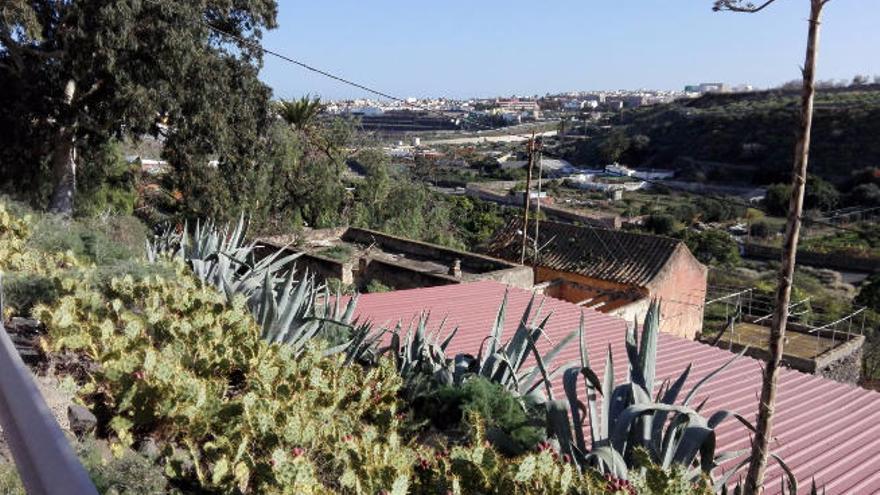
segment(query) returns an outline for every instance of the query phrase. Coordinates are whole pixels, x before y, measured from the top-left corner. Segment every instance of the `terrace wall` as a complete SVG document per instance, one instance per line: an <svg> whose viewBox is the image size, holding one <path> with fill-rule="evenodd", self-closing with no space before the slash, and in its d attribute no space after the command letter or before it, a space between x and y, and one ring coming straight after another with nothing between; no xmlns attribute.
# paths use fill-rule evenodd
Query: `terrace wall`
<svg viewBox="0 0 880 495"><path fill-rule="evenodd" d="M864 272L880 272L880 257L862 257L838 252L826 253L798 250L796 261L800 264L838 270ZM781 259L782 252L780 248L751 243L744 243L744 256L762 259L777 260Z"/></svg>
<svg viewBox="0 0 880 495"><path fill-rule="evenodd" d="M578 222L604 228L619 229L623 223L619 215L600 215L584 213L555 206L542 202L541 211L549 217L572 222ZM523 199L514 195L503 194L488 190L473 184L468 184L466 192L467 196L482 200L511 206L522 207ZM537 210L536 202L531 202L531 210Z"/></svg>
<svg viewBox="0 0 880 495"><path fill-rule="evenodd" d="M836 339L839 343L834 347L824 352L812 359L784 354L782 360L783 365L803 372L818 375L836 381L855 385L859 383L861 377L862 357L865 337L861 335L838 332L831 330L819 330L819 336L826 339ZM765 360L770 356L765 348L749 347L745 353L756 359ZM787 326L787 332L810 333L810 328L791 322ZM724 343L733 352L740 352L746 347L737 343Z"/></svg>

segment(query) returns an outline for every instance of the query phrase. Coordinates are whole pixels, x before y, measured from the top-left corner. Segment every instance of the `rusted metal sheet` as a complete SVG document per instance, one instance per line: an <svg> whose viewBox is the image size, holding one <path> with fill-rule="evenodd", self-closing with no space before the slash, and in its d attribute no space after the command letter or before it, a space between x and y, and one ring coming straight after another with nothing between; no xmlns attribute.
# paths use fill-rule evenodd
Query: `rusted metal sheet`
<svg viewBox="0 0 880 495"><path fill-rule="evenodd" d="M802 484L808 485L813 478L831 494L859 494L880 493L880 394L785 368L781 374L772 449L787 461ZM460 328L448 351L475 353L492 326L506 287L496 282L483 281L453 286L426 288L360 296L357 312L361 318L368 318L377 324L402 322L405 326L423 310L430 310L434 326L447 316L446 329ZM587 344L592 366L602 369L608 344L615 354L615 380L624 380L627 370L624 336L626 323L621 319L547 297L543 313L553 312L547 330L548 339L538 342L542 352L576 328L582 311L586 320ZM761 362L748 357L744 356L703 388L693 401L697 403L708 397L706 410L731 409L755 421L761 382ZM689 363L694 363L685 390L733 356L730 352L704 344L660 333L656 383L677 378ZM727 422L719 428L718 445L721 450L737 450L749 447L750 438L746 429L735 422ZM531 295L528 291L510 288L504 339L512 335ZM768 467L766 495L779 493L781 470L773 463ZM573 342L555 361L556 366L578 361L578 346ZM555 394L563 395L561 380L554 384Z"/></svg>
<svg viewBox="0 0 880 495"><path fill-rule="evenodd" d="M74 453L67 438L51 414L34 382L30 371L23 363L5 329L0 322L0 424L15 461L21 479L29 495L86 495L98 493L85 470Z"/></svg>

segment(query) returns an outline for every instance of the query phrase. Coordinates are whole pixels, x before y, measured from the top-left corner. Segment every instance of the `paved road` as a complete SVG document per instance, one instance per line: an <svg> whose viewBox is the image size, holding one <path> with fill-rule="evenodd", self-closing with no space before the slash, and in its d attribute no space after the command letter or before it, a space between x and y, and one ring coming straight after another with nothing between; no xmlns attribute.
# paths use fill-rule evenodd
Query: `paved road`
<svg viewBox="0 0 880 495"><path fill-rule="evenodd" d="M423 141L423 145L453 145L476 144L486 142L497 142L510 143L521 142L527 140L530 134L524 133L519 134L488 136L482 136L455 138ZM554 130L538 134L535 136L543 136L547 137L556 135L558 131Z"/></svg>

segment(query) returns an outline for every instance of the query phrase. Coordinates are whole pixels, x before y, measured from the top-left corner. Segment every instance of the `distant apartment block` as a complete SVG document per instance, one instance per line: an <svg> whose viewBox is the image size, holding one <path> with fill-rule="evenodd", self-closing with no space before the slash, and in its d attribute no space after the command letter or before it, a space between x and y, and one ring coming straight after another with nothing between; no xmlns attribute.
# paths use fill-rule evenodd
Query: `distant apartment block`
<svg viewBox="0 0 880 495"><path fill-rule="evenodd" d="M684 91L687 93L696 93L700 94L713 93L725 93L730 92L730 87L724 83L701 83L697 85L691 85L685 86Z"/></svg>

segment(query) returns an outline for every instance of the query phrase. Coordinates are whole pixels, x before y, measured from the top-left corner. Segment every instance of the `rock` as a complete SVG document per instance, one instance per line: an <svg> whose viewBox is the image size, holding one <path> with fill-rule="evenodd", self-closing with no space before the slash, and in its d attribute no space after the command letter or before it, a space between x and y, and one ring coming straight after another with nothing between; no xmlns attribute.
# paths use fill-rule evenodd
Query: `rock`
<svg viewBox="0 0 880 495"><path fill-rule="evenodd" d="M97 423L97 418L85 407L78 404L71 404L68 408L68 417L70 428L77 436L83 436L94 431Z"/></svg>
<svg viewBox="0 0 880 495"><path fill-rule="evenodd" d="M153 438L148 437L141 442L138 448L138 452L142 455L152 460L158 459L161 454L161 449Z"/></svg>
<svg viewBox="0 0 880 495"><path fill-rule="evenodd" d="M8 326L20 332L31 332L35 333L41 329L41 323L37 320L29 318L17 317L13 317L10 321Z"/></svg>

